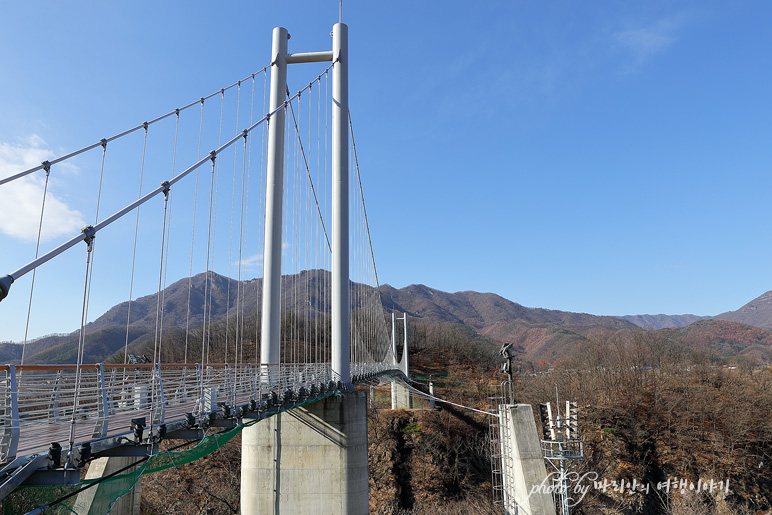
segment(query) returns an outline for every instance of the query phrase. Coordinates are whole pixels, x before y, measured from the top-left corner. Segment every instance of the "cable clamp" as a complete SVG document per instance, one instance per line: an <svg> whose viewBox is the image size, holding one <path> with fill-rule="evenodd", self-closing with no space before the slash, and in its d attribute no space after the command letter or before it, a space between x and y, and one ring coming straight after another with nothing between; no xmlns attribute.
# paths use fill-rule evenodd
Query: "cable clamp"
<svg viewBox="0 0 772 515"><path fill-rule="evenodd" d="M142 123L144 130L147 131L149 125L147 121L146 121Z"/></svg>
<svg viewBox="0 0 772 515"><path fill-rule="evenodd" d="M50 163L48 160L46 160L41 163L45 171L47 176L49 175L50 171L51 164Z"/></svg>
<svg viewBox="0 0 772 515"><path fill-rule="evenodd" d="M92 249L93 245L94 238L95 240L96 231L93 226L89 225L82 229L82 233L84 234L84 242L87 244L89 253Z"/></svg>
<svg viewBox="0 0 772 515"><path fill-rule="evenodd" d="M202 107L205 101L204 97L201 97L200 99L200 103L202 104Z"/></svg>
<svg viewBox="0 0 772 515"><path fill-rule="evenodd" d="M248 131L249 130L245 129L242 131L242 135L245 140L247 139L248 135Z"/></svg>
<svg viewBox="0 0 772 515"><path fill-rule="evenodd" d="M0 277L0 300L4 299L8 294L9 290L11 286L14 281L13 277L9 275L4 275L6 276Z"/></svg>
<svg viewBox="0 0 772 515"><path fill-rule="evenodd" d="M178 108L175 109L175 113L179 118L180 109Z"/></svg>
<svg viewBox="0 0 772 515"><path fill-rule="evenodd" d="M216 150L212 150L210 153L210 158L213 163L215 162L217 156L217 152Z"/></svg>
<svg viewBox="0 0 772 515"><path fill-rule="evenodd" d="M100 141L100 143L103 149L106 149L107 143L108 143L106 139L104 138L103 137Z"/></svg>
<svg viewBox="0 0 772 515"><path fill-rule="evenodd" d="M166 199L168 199L168 194L170 190L170 184L168 180L162 182L161 185L163 188L163 192Z"/></svg>

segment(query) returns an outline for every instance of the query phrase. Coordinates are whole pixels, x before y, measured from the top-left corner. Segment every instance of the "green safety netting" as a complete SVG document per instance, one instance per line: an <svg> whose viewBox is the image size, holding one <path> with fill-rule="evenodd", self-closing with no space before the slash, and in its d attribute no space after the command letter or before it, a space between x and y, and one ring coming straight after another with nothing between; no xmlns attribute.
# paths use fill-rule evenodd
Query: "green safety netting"
<svg viewBox="0 0 772 515"><path fill-rule="evenodd" d="M16 489L3 500L3 515L23 515L42 505L47 505L90 484L100 483L71 496L65 500L49 507L44 513L49 514L79 514L100 515L108 513L119 498L129 493L141 476L195 461L217 450L233 438L244 428L256 422L251 422L223 432L206 436L194 447L186 450L162 452L151 457L140 464L132 471L102 480L97 479L83 480L78 485L62 486L23 486Z"/></svg>

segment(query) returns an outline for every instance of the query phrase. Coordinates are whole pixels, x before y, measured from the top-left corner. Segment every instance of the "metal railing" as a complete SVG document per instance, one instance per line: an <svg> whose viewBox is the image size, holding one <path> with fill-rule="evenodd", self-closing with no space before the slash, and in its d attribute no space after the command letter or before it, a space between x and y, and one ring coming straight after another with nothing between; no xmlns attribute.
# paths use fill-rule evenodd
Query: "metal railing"
<svg viewBox="0 0 772 515"><path fill-rule="evenodd" d="M547 459L583 459L583 446L581 440L567 440L563 441L541 440L543 457Z"/></svg>
<svg viewBox="0 0 772 515"><path fill-rule="evenodd" d="M207 421L212 413L221 412L221 416L254 416L269 409L281 410L348 388L334 378L330 364L251 364L224 364L94 364L81 366L79 376L76 365L0 365L0 462L7 463L18 457L46 451L53 441L69 448L71 427L76 444L129 433L132 419L145 417L151 427L178 421ZM392 369L393 365L385 363L351 363L353 383L365 381Z"/></svg>

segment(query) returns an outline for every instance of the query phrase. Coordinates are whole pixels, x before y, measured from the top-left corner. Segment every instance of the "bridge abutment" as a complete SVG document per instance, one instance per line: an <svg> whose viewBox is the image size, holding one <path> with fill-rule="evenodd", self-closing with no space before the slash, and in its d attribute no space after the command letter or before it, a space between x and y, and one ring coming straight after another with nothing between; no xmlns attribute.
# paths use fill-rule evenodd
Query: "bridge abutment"
<svg viewBox="0 0 772 515"><path fill-rule="evenodd" d="M352 392L326 398L312 404L277 415L245 429L242 433L241 510L244 515L260 514L367 514L369 509L367 418L366 413L367 401L366 392Z"/></svg>

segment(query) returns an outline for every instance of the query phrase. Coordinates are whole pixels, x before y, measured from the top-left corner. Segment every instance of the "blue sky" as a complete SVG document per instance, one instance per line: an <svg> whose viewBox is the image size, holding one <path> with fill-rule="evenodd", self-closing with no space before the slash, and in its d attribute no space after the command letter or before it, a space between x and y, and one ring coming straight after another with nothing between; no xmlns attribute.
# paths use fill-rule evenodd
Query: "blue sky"
<svg viewBox="0 0 772 515"><path fill-rule="evenodd" d="M491 291L527 306L611 315L654 313L710 315L737 308L772 287L772 242L769 201L772 184L772 70L770 63L772 4L765 2L656 1L644 2L349 2L343 4L343 20L349 25L351 110L380 280L400 288L417 282L445 291ZM331 26L338 20L338 1L205 3L201 2L11 2L0 17L0 116L0 177L100 140L233 83L269 63L272 27L285 26L291 34L290 52L329 50ZM43 252L74 234L94 217L94 185L98 178L98 156L58 168L52 176ZM43 192L39 177L0 194L0 275L10 272L33 258L39 203L28 201ZM57 282L70 289L73 298L39 299L32 335L74 330L79 324L83 249L39 274L41 282ZM1 340L20 340L17 320L26 315L29 284L20 282L0 306ZM288 83L293 92L317 75L320 66L290 68ZM111 162L136 160L142 144L140 135L109 155ZM121 298L105 294L95 298L91 319ZM136 182L114 178L109 191L134 191ZM150 280L135 286L134 296L153 292ZM123 228L133 234L133 220Z"/></svg>

